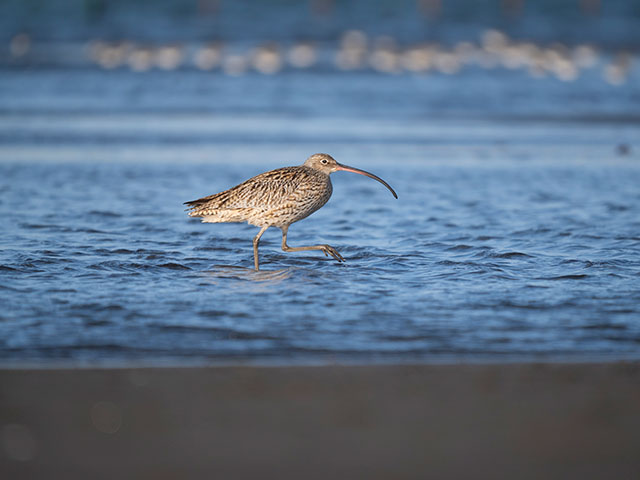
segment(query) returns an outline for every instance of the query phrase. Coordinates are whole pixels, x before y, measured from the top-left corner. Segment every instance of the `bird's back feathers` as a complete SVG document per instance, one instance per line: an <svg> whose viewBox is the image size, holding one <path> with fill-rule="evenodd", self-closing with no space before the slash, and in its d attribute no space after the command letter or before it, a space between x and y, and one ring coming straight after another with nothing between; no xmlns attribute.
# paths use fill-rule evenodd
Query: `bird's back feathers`
<svg viewBox="0 0 640 480"><path fill-rule="evenodd" d="M331 194L331 184L327 175L305 166L286 167L263 173L225 191L185 203L189 206L188 215L194 217L202 217L202 221L209 223L247 221L255 225L291 223L305 217L325 204ZM281 217L289 215L291 221L283 222ZM312 199L317 196L318 201L306 201ZM291 212L297 208L300 212Z"/></svg>

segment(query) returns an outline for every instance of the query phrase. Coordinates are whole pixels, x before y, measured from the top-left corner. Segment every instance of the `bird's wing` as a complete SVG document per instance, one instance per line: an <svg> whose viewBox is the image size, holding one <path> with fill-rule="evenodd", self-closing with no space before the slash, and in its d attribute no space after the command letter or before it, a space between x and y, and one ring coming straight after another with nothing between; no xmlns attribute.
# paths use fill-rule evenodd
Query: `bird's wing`
<svg viewBox="0 0 640 480"><path fill-rule="evenodd" d="M302 182L306 180L308 173L299 167L286 167L258 175L228 190L186 203L190 208L190 215L197 216L199 212L204 212L214 210L231 210L251 208L258 208L266 210L276 207L288 200Z"/></svg>

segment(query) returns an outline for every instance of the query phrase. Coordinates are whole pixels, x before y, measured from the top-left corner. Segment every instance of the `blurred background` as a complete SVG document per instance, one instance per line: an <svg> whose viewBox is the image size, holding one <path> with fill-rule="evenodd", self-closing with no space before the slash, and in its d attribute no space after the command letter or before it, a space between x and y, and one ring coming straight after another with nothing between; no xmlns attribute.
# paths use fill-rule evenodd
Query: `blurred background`
<svg viewBox="0 0 640 480"><path fill-rule="evenodd" d="M42 158L39 153L46 148L46 158L101 158L103 153L89 146L106 142L123 148L105 153L110 160L130 155L138 159L213 158L220 144L239 142L305 144L291 153L298 160L314 149L327 150L336 144L377 141L392 135L394 143L444 142L440 128L446 128L454 145L461 140L487 141L480 128L457 137L455 119L491 118L608 120L618 122L638 119L639 90L637 57L640 40L640 3L632 1L566 0L445 0L361 1L314 0L264 1L191 0L121 1L92 0L8 1L0 2L0 154L27 159ZM392 132L387 122L416 127L419 119L438 131L408 138ZM630 149L623 137L612 146L624 154ZM148 152L144 147L159 142L168 150ZM63 147L80 142L86 149L69 152ZM224 115L223 126L214 121ZM350 123L347 132L340 121ZM197 142L198 152L188 148ZM284 152L279 146L269 153Z"/></svg>
<svg viewBox="0 0 640 480"><path fill-rule="evenodd" d="M198 156L190 147L196 142L203 161L217 154L210 146L236 142L306 144L292 153L298 160L314 148L329 149L333 144L376 141L392 136L394 143L443 142L442 132L401 137L387 124L443 128L456 137L457 120L518 118L525 119L636 121L640 96L637 58L640 41L640 2L621 0L480 0L410 0L394 1L284 0L280 1L178 0L133 1L79 0L4 0L0 5L0 129L0 154L35 159L44 148L48 157L71 159L62 146L80 142L85 146L106 141L126 148L139 159L151 155L153 159ZM487 141L480 128L451 141ZM148 153L142 146L159 142L170 150ZM631 148L623 137L612 147L625 155ZM80 158L101 157L101 152L86 147ZM108 151L111 160L128 152ZM215 122L224 115L224 126ZM269 152L284 152L278 146Z"/></svg>
<svg viewBox="0 0 640 480"><path fill-rule="evenodd" d="M640 205L640 2L623 0L111 0L1 0L0 7L0 207L2 215L0 356L7 360L70 359L74 361L250 358L304 361L320 357L430 359L436 357L637 356ZM301 163L313 152L330 152L338 161L378 173L399 192L398 202L373 181L335 174L332 203L290 230L291 245L328 242L349 259L343 267L312 254L291 255L280 252L278 232L267 231L261 249L267 276L254 277L250 270L253 229L244 225L202 225L185 217L182 202L224 190L264 170Z"/></svg>
<svg viewBox="0 0 640 480"><path fill-rule="evenodd" d="M640 42L640 2L621 0L529 0L415 0L387 1L291 0L285 1L171 0L139 1L73 0L4 0L0 5L0 66L3 70L1 102L3 112L154 112L163 114L192 112L267 112L271 115L367 116L384 112L385 117L432 116L471 116L636 117L638 110L638 46ZM3 139L19 141L5 129Z"/></svg>

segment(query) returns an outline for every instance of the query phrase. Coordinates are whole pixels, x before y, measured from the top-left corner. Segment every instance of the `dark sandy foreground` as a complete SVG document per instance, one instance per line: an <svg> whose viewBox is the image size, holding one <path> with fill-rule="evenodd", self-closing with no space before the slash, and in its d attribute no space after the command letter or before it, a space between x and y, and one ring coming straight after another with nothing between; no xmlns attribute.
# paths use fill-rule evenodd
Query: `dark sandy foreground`
<svg viewBox="0 0 640 480"><path fill-rule="evenodd" d="M0 370L0 479L83 479L288 478L356 478L379 479L426 478L593 478L640 479L640 363L569 364L277 367L246 367L40 370Z"/></svg>

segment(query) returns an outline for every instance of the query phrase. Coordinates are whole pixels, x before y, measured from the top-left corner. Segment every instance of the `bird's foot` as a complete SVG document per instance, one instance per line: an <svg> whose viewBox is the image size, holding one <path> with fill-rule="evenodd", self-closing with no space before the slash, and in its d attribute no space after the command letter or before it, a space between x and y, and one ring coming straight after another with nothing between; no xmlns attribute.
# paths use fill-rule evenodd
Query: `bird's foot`
<svg viewBox="0 0 640 480"><path fill-rule="evenodd" d="M336 260L339 262L344 262L345 260L339 252L334 248L328 245L322 245L321 248L322 252L328 257L330 255Z"/></svg>

